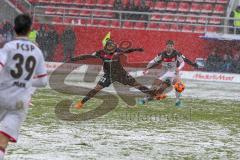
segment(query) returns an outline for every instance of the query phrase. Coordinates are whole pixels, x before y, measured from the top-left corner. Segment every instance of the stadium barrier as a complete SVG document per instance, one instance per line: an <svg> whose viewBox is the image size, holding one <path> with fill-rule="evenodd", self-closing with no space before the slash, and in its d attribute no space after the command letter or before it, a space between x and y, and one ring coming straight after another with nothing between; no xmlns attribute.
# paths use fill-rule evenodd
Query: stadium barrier
<svg viewBox="0 0 240 160"><path fill-rule="evenodd" d="M191 80L203 81L218 82L219 82L240 83L240 74L219 73L213 72L192 71L191 71L181 71L180 74L182 78L182 79ZM74 70L74 71L70 73L77 74L85 74L89 66L91 68L91 72L94 72L99 74L97 75L102 75L103 73L102 66L100 65L82 65L70 63L65 63L63 67L61 67L61 72L69 72L70 70ZM63 63L57 62L46 62L46 65L49 73L53 72L55 70L60 66L64 64ZM126 67L126 69L133 77L137 77L139 76L137 71L141 70L139 69L141 68L134 68ZM153 69L147 76L156 76L159 71L158 69Z"/></svg>

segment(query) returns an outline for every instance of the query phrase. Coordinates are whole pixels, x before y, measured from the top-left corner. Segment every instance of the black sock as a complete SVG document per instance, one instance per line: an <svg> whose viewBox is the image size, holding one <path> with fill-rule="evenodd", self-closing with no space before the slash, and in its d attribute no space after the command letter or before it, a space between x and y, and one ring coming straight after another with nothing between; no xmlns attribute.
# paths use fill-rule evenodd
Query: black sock
<svg viewBox="0 0 240 160"><path fill-rule="evenodd" d="M81 102L84 103L86 102L94 96L100 91L94 89L90 91L89 91L87 95L83 98Z"/></svg>

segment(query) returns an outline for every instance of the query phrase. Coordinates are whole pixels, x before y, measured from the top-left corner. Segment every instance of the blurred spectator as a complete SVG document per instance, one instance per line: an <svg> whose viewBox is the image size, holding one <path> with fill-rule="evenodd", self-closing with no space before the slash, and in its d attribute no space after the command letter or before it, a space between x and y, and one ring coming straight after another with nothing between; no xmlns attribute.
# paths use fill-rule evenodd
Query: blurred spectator
<svg viewBox="0 0 240 160"><path fill-rule="evenodd" d="M212 71L214 72L219 71L220 67L220 64L222 60L220 56L216 53L216 49L214 49L210 54L207 59L206 66L207 71Z"/></svg>
<svg viewBox="0 0 240 160"><path fill-rule="evenodd" d="M2 25L0 25L0 49L3 45L5 40L4 37L4 33L2 27Z"/></svg>
<svg viewBox="0 0 240 160"><path fill-rule="evenodd" d="M135 5L134 0L130 0L129 2L128 0L128 4L125 9L126 11L130 11L135 12L133 11L138 11L138 7ZM130 13L126 14L125 20L126 19L134 19L134 20L139 18L139 14L135 14Z"/></svg>
<svg viewBox="0 0 240 160"><path fill-rule="evenodd" d="M50 26L49 29L49 31L47 33L47 44L48 44L46 48L47 52L46 60L49 61L53 61L55 51L58 44L58 41L59 37L57 32L55 31L54 26Z"/></svg>
<svg viewBox="0 0 240 160"><path fill-rule="evenodd" d="M29 40L33 42L36 42L36 40L38 32L34 29L32 29L32 30L28 35Z"/></svg>
<svg viewBox="0 0 240 160"><path fill-rule="evenodd" d="M64 50L64 60L62 61L67 62L68 60L68 56L71 59L74 55L75 46L76 42L76 37L74 32L71 27L67 27L64 32L62 36L62 42Z"/></svg>
<svg viewBox="0 0 240 160"><path fill-rule="evenodd" d="M233 72L236 73L240 73L240 54L238 53L234 55L233 62Z"/></svg>
<svg viewBox="0 0 240 160"><path fill-rule="evenodd" d="M15 36L14 35L14 31L13 27L11 23L6 21L3 25L3 29L2 27L3 31L3 36L6 42L13 40Z"/></svg>
<svg viewBox="0 0 240 160"><path fill-rule="evenodd" d="M141 1L141 5L139 9L140 12L149 12L150 8L150 7L147 6L145 2L146 1ZM141 19L148 21L148 15L144 14L141 16Z"/></svg>
<svg viewBox="0 0 240 160"><path fill-rule="evenodd" d="M43 25L41 25L36 38L36 42L38 43L39 47L42 51L44 55L44 56L46 60L47 52L47 44L48 46L47 42L48 34L47 36L46 27Z"/></svg>
<svg viewBox="0 0 240 160"><path fill-rule="evenodd" d="M233 33L240 34L240 10L240 5L238 6L237 7L237 8L231 12L230 17L232 18L239 19L239 20L231 20L229 21L229 25L234 27L234 29L232 28L230 29L230 33Z"/></svg>
<svg viewBox="0 0 240 160"><path fill-rule="evenodd" d="M122 4L121 0L115 0L114 4L113 8L114 6L114 10L123 10ZM120 14L119 13L115 13L115 16L118 20L120 18ZM124 19L124 15L122 18Z"/></svg>
<svg viewBox="0 0 240 160"><path fill-rule="evenodd" d="M229 54L224 54L222 63L221 68L221 70L219 71L224 72L232 72L233 70L233 60L231 55Z"/></svg>

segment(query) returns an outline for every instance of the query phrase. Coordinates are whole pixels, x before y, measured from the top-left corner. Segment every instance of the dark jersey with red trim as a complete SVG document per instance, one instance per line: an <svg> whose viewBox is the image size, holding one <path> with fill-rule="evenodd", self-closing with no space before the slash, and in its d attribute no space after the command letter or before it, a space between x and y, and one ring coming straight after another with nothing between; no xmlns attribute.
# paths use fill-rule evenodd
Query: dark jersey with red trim
<svg viewBox="0 0 240 160"><path fill-rule="evenodd" d="M125 74L127 73L123 67L120 61L120 56L122 52L123 54L123 50L122 50L118 48L117 48L113 54L109 54L107 53L103 50L96 51L94 55L98 58L100 58L103 62L103 69L105 74L112 74L110 75L117 74Z"/></svg>

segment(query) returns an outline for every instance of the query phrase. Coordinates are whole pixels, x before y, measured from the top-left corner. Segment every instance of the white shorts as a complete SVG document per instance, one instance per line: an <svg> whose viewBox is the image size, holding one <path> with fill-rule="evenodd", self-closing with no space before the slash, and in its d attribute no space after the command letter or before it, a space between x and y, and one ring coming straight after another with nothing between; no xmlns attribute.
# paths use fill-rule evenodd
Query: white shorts
<svg viewBox="0 0 240 160"><path fill-rule="evenodd" d="M26 118L28 109L28 105L29 101L20 101L16 102L16 108L12 109L8 109L4 107L0 106L0 133L6 136L12 142L17 142L18 137L20 128L22 123Z"/></svg>
<svg viewBox="0 0 240 160"><path fill-rule="evenodd" d="M163 81L170 80L170 81L172 85L173 81L178 79L179 78L179 74L178 76L175 71L165 71L167 72L162 72L159 77L158 79Z"/></svg>

